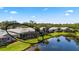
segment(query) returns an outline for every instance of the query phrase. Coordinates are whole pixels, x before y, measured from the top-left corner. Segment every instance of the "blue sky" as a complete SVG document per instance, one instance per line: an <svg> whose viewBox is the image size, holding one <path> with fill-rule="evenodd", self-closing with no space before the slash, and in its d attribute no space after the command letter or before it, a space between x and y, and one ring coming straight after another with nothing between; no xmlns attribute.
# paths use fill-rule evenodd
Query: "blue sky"
<svg viewBox="0 0 79 59"><path fill-rule="evenodd" d="M38 23L58 23L56 24L62 23L60 24L67 23L79 23L79 7L0 7L0 22L4 21L8 21L6 20L10 21L14 21L15 20L22 23L23 22L30 22L28 21L32 20Z"/></svg>

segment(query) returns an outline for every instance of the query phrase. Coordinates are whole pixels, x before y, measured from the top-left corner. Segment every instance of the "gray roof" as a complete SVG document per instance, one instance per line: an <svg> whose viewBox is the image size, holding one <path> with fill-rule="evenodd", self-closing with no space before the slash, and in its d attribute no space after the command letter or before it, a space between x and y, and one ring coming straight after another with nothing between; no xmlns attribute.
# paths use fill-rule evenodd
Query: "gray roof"
<svg viewBox="0 0 79 59"><path fill-rule="evenodd" d="M60 27L60 29L65 30L69 27Z"/></svg>
<svg viewBox="0 0 79 59"><path fill-rule="evenodd" d="M9 29L7 30L10 32L22 33L27 32L35 32L35 29L28 27L30 28L21 28Z"/></svg>
<svg viewBox="0 0 79 59"><path fill-rule="evenodd" d="M1 30L0 28L0 38L2 38L7 35L7 32L5 30ZM17 34L9 32L11 35L17 35Z"/></svg>
<svg viewBox="0 0 79 59"><path fill-rule="evenodd" d="M59 28L57 27L51 27L50 29L49 27L49 32L51 30L55 30Z"/></svg>
<svg viewBox="0 0 79 59"><path fill-rule="evenodd" d="M30 32L35 32L35 29L31 28L16 28L14 29L8 29L8 32L12 35L18 35L15 33L19 33ZM5 30L1 30L0 28L0 38L4 37L6 34L7 36L7 32Z"/></svg>
<svg viewBox="0 0 79 59"><path fill-rule="evenodd" d="M6 31L5 30L1 30L0 28L0 36L7 34L6 33Z"/></svg>
<svg viewBox="0 0 79 59"><path fill-rule="evenodd" d="M48 29L50 30L49 31L53 30L57 30L59 28L62 30L66 30L68 27L52 27Z"/></svg>

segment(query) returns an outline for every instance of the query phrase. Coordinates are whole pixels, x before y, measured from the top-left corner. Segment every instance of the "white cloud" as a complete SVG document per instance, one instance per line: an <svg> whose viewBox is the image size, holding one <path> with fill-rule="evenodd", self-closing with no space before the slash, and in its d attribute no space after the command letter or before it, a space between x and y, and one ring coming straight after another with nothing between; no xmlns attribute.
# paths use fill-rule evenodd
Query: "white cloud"
<svg viewBox="0 0 79 59"><path fill-rule="evenodd" d="M48 9L49 8L44 8L43 11L47 11Z"/></svg>
<svg viewBox="0 0 79 59"><path fill-rule="evenodd" d="M70 14L69 13L65 13L65 16L69 16Z"/></svg>
<svg viewBox="0 0 79 59"><path fill-rule="evenodd" d="M67 16L71 15L74 11L75 10L66 10L65 12L65 16Z"/></svg>
<svg viewBox="0 0 79 59"><path fill-rule="evenodd" d="M65 12L67 12L70 13L68 12L72 13L75 11L73 10L68 10Z"/></svg>
<svg viewBox="0 0 79 59"><path fill-rule="evenodd" d="M35 18L37 16L32 16L32 18Z"/></svg>
<svg viewBox="0 0 79 59"><path fill-rule="evenodd" d="M10 11L11 14L17 14L17 12L15 11Z"/></svg>

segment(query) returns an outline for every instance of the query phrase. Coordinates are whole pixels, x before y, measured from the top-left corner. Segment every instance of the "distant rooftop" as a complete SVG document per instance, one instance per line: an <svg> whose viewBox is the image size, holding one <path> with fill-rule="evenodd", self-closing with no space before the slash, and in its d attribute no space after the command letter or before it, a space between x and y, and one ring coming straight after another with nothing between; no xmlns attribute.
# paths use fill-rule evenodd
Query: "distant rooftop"
<svg viewBox="0 0 79 59"><path fill-rule="evenodd" d="M27 32L34 32L35 30L35 29L28 27L30 28L21 28L9 29L7 30L10 32L22 33Z"/></svg>

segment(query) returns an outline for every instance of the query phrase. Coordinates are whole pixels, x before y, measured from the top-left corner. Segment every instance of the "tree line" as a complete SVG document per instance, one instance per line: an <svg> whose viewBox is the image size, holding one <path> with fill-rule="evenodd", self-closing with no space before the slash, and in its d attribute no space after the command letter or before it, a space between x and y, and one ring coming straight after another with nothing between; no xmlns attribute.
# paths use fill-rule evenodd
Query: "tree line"
<svg viewBox="0 0 79 59"><path fill-rule="evenodd" d="M47 27L47 28L54 27L67 27L75 29L79 29L79 23L69 24L57 24L45 23L37 23L31 20L28 22L20 23L16 21L6 21L0 22L0 29L5 29L7 25L12 24L14 24L9 27L10 28L23 27L30 27L34 28Z"/></svg>

